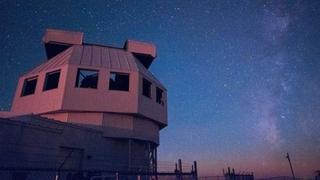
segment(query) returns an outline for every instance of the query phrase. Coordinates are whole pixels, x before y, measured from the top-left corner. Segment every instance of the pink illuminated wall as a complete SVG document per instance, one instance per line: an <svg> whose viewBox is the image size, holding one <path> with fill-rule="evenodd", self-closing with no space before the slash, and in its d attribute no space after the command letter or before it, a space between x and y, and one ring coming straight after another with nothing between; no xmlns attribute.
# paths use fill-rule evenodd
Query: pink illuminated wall
<svg viewBox="0 0 320 180"><path fill-rule="evenodd" d="M20 77L17 87L11 112L15 115L36 114L61 121L70 122L78 121L80 123L87 121L88 124L99 125L103 124L103 117L100 113L104 113L129 114L133 116L140 116L156 123L162 128L167 125L167 113L166 90L165 88L131 51L152 57L156 57L156 50L154 45L146 43L129 40L126 44L126 49L94 45L82 45L83 34L76 32L69 32L49 30L45 34L43 39L44 43L51 43L51 41L64 41L61 43L69 43L70 47L27 73ZM96 89L88 88L79 88L75 87L77 76L77 72L79 68L83 69L98 70L98 86ZM119 72L129 74L129 91L123 91L109 90L109 84L110 72ZM43 90L46 74L60 69L60 76L58 88L46 91ZM25 96L21 96L24 80L31 77L37 77L37 86L34 94ZM151 99L142 95L142 78L148 79L152 84L152 88ZM156 102L156 87L163 89L163 105Z"/></svg>

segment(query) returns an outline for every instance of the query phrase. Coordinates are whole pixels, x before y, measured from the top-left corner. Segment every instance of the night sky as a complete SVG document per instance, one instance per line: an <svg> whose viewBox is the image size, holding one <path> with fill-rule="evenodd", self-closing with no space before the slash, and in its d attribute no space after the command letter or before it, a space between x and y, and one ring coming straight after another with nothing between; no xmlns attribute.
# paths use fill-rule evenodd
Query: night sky
<svg viewBox="0 0 320 180"><path fill-rule="evenodd" d="M198 160L200 175L221 175L222 169L231 166L240 171L254 171L256 176L290 175L289 165L285 157L286 152L290 153L296 176L311 176L314 171L320 168L320 20L320 1L227 1L223 0L209 1L145 1L141 0L115 1L37 1L0 1L0 56L0 110L9 110L19 75L44 62L45 54L41 39L46 27L85 32L85 42L105 44L122 47L127 38L156 43L159 56L152 65L151 70L168 89L168 116L169 126L161 131L160 146L158 150L158 160L172 162L180 158L187 162Z"/></svg>

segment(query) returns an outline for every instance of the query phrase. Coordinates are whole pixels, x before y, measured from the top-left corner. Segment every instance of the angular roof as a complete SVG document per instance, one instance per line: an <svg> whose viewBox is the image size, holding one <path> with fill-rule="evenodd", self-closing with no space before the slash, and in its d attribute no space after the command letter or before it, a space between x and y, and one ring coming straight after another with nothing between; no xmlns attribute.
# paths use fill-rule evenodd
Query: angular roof
<svg viewBox="0 0 320 180"><path fill-rule="evenodd" d="M134 57L131 53L126 51L122 49L106 47L93 45L77 45L73 46L73 52L68 64L81 65L82 65L95 67L113 69L127 71L138 71L138 69L135 58Z"/></svg>
<svg viewBox="0 0 320 180"><path fill-rule="evenodd" d="M67 64L73 52L73 47L71 47L69 48L63 52L52 58L48 61L46 61L40 65L28 72L29 73L24 74L24 76L31 76L39 73L40 72L50 70L56 68L58 68L65 64Z"/></svg>
<svg viewBox="0 0 320 180"><path fill-rule="evenodd" d="M30 71L23 76L31 76L41 72L56 69L66 64L90 66L93 68L103 68L121 71L128 72L138 71L150 79L156 82L164 88L165 88L145 66L130 52L125 50L125 49L106 46L95 45L87 44L82 45L73 45L64 51L45 62L39 66Z"/></svg>
<svg viewBox="0 0 320 180"><path fill-rule="evenodd" d="M81 32L68 31L55 29L47 29L42 39L43 42L45 46L46 53L48 60L59 54L65 50L73 45L83 45L83 33ZM127 40L123 48L125 50L132 53L147 69L149 68L153 61L156 57L156 47L154 44L133 40Z"/></svg>

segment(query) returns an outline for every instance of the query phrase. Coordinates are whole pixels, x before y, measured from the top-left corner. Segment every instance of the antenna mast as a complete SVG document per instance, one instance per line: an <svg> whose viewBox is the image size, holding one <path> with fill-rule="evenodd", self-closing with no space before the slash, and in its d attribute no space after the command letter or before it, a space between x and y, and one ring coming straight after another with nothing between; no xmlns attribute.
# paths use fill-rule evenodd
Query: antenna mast
<svg viewBox="0 0 320 180"><path fill-rule="evenodd" d="M295 180L295 176L294 173L291 162L290 157L288 151L286 157L288 159L291 171L293 178L293 180Z"/></svg>

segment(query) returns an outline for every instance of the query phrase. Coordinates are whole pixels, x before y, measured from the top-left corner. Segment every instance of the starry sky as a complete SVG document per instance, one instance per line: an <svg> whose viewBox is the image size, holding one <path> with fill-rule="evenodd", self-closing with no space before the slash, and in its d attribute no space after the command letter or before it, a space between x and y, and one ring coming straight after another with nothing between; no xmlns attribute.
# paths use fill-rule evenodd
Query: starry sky
<svg viewBox="0 0 320 180"><path fill-rule="evenodd" d="M168 114L169 126L161 131L160 145L158 149L159 161L170 163L181 157L185 163L198 160L200 175L221 175L222 169L231 166L240 171L254 171L256 176L290 175L289 165L285 157L286 152L290 153L296 175L302 177L311 176L314 170L319 169L320 157L320 46L320 1L266 1L190 0L173 1L169 0L157 1L142 0L114 1L22 1L0 0L0 56L0 110L9 110L18 78L22 74L44 61L45 54L41 38L46 27L85 32L85 42L105 44L122 47L127 38L156 43L158 56L150 69L168 89Z"/></svg>

